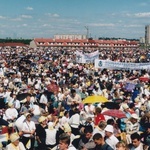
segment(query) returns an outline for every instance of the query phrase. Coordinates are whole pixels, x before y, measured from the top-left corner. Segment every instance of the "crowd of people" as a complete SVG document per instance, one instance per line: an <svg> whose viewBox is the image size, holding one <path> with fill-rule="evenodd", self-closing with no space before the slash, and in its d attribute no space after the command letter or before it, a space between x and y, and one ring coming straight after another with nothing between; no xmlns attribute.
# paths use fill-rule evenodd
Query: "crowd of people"
<svg viewBox="0 0 150 150"><path fill-rule="evenodd" d="M25 47L12 48L2 47L0 50L0 125L1 129L0 138L1 146L7 150L46 150L50 149L57 150L123 150L146 150L150 149L150 76L149 77L150 70L120 70L95 68L93 63L85 64L79 64L76 60L76 50L86 53L90 53L98 50L94 48L54 48L42 47L33 49ZM145 63L150 62L150 54L148 49L105 50L99 50L99 59L120 62ZM83 103L83 100L90 96L104 96L108 101L107 106L106 103ZM117 109L126 115L122 118L102 114L109 109ZM7 127L8 141L1 140L3 133ZM143 76L143 80L139 79Z"/></svg>

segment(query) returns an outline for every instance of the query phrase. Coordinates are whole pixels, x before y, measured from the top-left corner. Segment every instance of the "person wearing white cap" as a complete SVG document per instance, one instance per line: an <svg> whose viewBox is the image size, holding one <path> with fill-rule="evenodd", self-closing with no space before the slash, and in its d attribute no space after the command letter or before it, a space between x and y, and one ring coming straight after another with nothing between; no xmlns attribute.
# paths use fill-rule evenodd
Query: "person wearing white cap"
<svg viewBox="0 0 150 150"><path fill-rule="evenodd" d="M116 150L116 144L120 141L114 136L113 131L114 133L114 129L112 125L107 125L105 129L104 128L105 132L105 136L106 138L105 142L111 147L115 150Z"/></svg>
<svg viewBox="0 0 150 150"><path fill-rule="evenodd" d="M17 133L13 133L10 135L10 139L11 143L6 146L6 150L26 150L22 142L19 141L19 137L20 138L18 134Z"/></svg>
<svg viewBox="0 0 150 150"><path fill-rule="evenodd" d="M130 135L139 131L140 124L138 122L139 118L137 114L133 113L135 114L132 114L130 119L126 122L126 132L127 136L126 134L127 139L127 143L130 144L131 142L131 140Z"/></svg>

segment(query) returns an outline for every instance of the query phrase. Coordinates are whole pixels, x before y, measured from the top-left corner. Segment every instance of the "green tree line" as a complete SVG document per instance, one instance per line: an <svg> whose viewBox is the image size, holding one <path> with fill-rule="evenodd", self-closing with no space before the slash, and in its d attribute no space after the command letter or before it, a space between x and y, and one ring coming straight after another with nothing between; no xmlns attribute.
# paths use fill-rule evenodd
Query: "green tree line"
<svg viewBox="0 0 150 150"><path fill-rule="evenodd" d="M5 39L0 39L0 43L17 43L30 44L30 41L31 43L32 39L15 39L7 38Z"/></svg>

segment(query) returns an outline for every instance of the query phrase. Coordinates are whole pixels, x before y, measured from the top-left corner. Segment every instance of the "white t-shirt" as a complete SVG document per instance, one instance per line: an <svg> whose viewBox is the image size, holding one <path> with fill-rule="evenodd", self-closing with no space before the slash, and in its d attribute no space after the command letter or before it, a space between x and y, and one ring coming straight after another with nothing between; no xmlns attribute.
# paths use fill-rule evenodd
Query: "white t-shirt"
<svg viewBox="0 0 150 150"><path fill-rule="evenodd" d="M21 143L20 141L18 146L16 146L11 143L6 146L6 150L26 150L22 142Z"/></svg>
<svg viewBox="0 0 150 150"><path fill-rule="evenodd" d="M18 114L17 110L14 108L8 108L5 112L6 120L17 118Z"/></svg>
<svg viewBox="0 0 150 150"><path fill-rule="evenodd" d="M44 130L46 131L46 145L52 145L56 144L56 136L57 130L55 129L51 130L49 129Z"/></svg>
<svg viewBox="0 0 150 150"><path fill-rule="evenodd" d="M119 141L113 134L112 136L106 139L106 143L115 150L116 150L116 145Z"/></svg>
<svg viewBox="0 0 150 150"><path fill-rule="evenodd" d="M30 132L36 129L35 124L33 121L27 122L26 120L23 124L22 131L26 131ZM30 134L25 134L22 136L26 137L30 137Z"/></svg>

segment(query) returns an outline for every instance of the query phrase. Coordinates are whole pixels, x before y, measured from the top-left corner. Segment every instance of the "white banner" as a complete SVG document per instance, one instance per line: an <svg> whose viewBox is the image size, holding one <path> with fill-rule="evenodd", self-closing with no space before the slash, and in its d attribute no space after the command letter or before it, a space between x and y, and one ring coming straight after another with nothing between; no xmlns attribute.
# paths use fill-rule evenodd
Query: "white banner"
<svg viewBox="0 0 150 150"><path fill-rule="evenodd" d="M78 51L76 51L76 62L78 63L82 63L83 59L83 57L84 57L82 53Z"/></svg>
<svg viewBox="0 0 150 150"><path fill-rule="evenodd" d="M99 51L96 51L92 53L86 53L82 54L81 52L77 51L76 54L76 61L79 63L94 63L95 59L99 59Z"/></svg>
<svg viewBox="0 0 150 150"><path fill-rule="evenodd" d="M119 69L134 70L141 70L145 69L146 70L150 70L150 63L130 63L120 62L116 62L108 60L97 60L99 59L95 60L95 68L102 68L113 69L117 69L121 70Z"/></svg>

